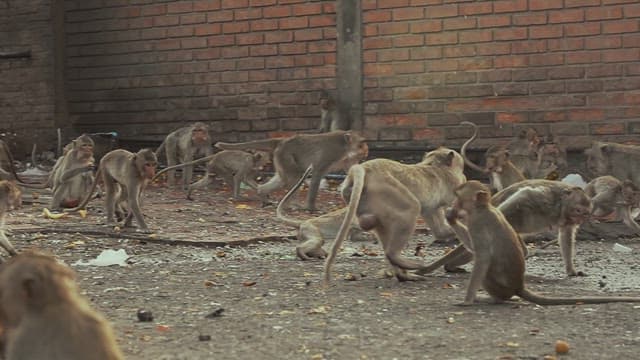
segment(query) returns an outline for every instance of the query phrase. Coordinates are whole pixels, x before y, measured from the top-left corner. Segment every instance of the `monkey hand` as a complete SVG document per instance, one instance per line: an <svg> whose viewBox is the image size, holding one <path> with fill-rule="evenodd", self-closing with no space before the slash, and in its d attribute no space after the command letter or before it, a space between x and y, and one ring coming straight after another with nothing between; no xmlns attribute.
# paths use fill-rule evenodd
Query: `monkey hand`
<svg viewBox="0 0 640 360"><path fill-rule="evenodd" d="M455 225L457 222L458 215L458 210L455 208L448 208L445 213L445 217L447 221L450 225Z"/></svg>
<svg viewBox="0 0 640 360"><path fill-rule="evenodd" d="M87 166L86 167L87 171L93 171L97 170L97 165L93 163L92 163Z"/></svg>

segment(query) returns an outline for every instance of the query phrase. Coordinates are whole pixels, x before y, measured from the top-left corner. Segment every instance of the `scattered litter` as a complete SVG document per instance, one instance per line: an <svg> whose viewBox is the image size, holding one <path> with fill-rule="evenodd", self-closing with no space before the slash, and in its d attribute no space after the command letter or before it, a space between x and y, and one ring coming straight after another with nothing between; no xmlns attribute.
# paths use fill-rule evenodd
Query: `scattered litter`
<svg viewBox="0 0 640 360"><path fill-rule="evenodd" d="M107 249L109 250L104 250L94 259L86 262L79 260L72 264L74 265L91 266L110 266L112 265L127 266L126 261L129 257L124 249L116 250Z"/></svg>
<svg viewBox="0 0 640 360"><path fill-rule="evenodd" d="M47 208L43 208L43 217L50 219L59 219L63 218L67 216L67 213L53 213Z"/></svg>
<svg viewBox="0 0 640 360"><path fill-rule="evenodd" d="M619 252L622 253L630 253L634 250L633 249L623 245L616 243L613 246L613 251Z"/></svg>
<svg viewBox="0 0 640 360"><path fill-rule="evenodd" d="M198 340L201 341L209 341L211 340L211 336L209 335L202 335L202 334L198 336Z"/></svg>
<svg viewBox="0 0 640 360"><path fill-rule="evenodd" d="M568 175L564 177L561 181L562 182L570 185L577 186L584 189L585 188L587 184L582 177L578 174L568 174Z"/></svg>
<svg viewBox="0 0 640 360"><path fill-rule="evenodd" d="M569 344L565 341L561 340L557 340L555 344L555 349L556 353L561 354L565 354L569 352Z"/></svg>
<svg viewBox="0 0 640 360"><path fill-rule="evenodd" d="M221 317L223 312L226 310L223 308L219 308L206 315L205 314L205 318L211 319L214 318Z"/></svg>
<svg viewBox="0 0 640 360"><path fill-rule="evenodd" d="M137 312L137 315L138 321L143 322L150 322L154 320L153 315L151 311L148 311L143 309L139 309Z"/></svg>

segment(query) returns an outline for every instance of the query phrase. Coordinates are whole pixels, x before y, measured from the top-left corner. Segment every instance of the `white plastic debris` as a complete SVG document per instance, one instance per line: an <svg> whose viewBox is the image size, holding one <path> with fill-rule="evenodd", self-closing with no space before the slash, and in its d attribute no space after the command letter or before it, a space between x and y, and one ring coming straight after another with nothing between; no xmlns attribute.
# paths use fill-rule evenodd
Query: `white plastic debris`
<svg viewBox="0 0 640 360"><path fill-rule="evenodd" d="M78 260L72 265L91 266L113 266L111 265L127 266L126 260L130 257L129 256L124 249L117 250L113 250L109 249L101 252L96 258L86 262Z"/></svg>
<svg viewBox="0 0 640 360"><path fill-rule="evenodd" d="M561 181L562 182L570 185L577 186L584 189L585 188L587 184L582 177L578 174L568 174L568 175L564 177Z"/></svg>
<svg viewBox="0 0 640 360"><path fill-rule="evenodd" d="M626 253L630 253L634 250L633 249L623 245L616 243L613 246L613 250L617 252Z"/></svg>

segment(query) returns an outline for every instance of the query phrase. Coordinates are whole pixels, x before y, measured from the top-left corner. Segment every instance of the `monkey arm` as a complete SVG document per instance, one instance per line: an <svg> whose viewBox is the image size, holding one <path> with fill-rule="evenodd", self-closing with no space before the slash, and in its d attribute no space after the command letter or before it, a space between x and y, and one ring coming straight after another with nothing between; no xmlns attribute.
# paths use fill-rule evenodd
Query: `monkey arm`
<svg viewBox="0 0 640 360"><path fill-rule="evenodd" d="M96 168L94 164L87 166L83 167L79 167L68 170L64 172L60 179L61 182L65 182L78 175L87 172L94 170Z"/></svg>
<svg viewBox="0 0 640 360"><path fill-rule="evenodd" d="M473 253L473 245L470 234L467 227L463 224L459 222L454 222L456 223L450 224L456 235L466 249Z"/></svg>
<svg viewBox="0 0 640 360"><path fill-rule="evenodd" d="M622 207L618 207L617 211L618 213L622 218L624 224L635 231L636 233L640 233L640 225L635 221L631 215L631 207L629 206L624 207L620 206Z"/></svg>

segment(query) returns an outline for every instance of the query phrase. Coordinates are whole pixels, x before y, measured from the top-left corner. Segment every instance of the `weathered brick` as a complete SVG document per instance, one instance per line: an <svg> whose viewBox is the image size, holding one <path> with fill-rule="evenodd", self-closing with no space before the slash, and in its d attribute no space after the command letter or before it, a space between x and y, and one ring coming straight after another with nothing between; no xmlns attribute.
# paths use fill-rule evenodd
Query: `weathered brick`
<svg viewBox="0 0 640 360"><path fill-rule="evenodd" d="M458 6L455 4L446 4L448 5L431 6L426 9L425 14L425 18L440 18L453 17L458 15Z"/></svg>
<svg viewBox="0 0 640 360"><path fill-rule="evenodd" d="M409 32L409 23L403 22L390 22L378 25L377 26L378 32L380 35L384 35L401 34Z"/></svg>
<svg viewBox="0 0 640 360"><path fill-rule="evenodd" d="M513 15L513 23L518 26L535 25L541 25L547 23L547 13L527 13L525 14L521 14Z"/></svg>
<svg viewBox="0 0 640 360"><path fill-rule="evenodd" d="M602 61L607 62L621 62L636 61L640 60L640 49L636 48L627 49L611 50L602 53Z"/></svg>
<svg viewBox="0 0 640 360"><path fill-rule="evenodd" d="M435 32L442 31L442 22L439 20L423 20L423 21L412 23L410 25L410 30L412 33Z"/></svg>
<svg viewBox="0 0 640 360"><path fill-rule="evenodd" d="M459 4L459 14L463 16L476 15L490 14L493 10L492 1L487 1L483 2L475 2L463 4Z"/></svg>
<svg viewBox="0 0 640 360"><path fill-rule="evenodd" d="M299 17L295 18L291 18L283 19L279 20L279 28L282 29L296 29L308 27L309 22L307 17Z"/></svg>
<svg viewBox="0 0 640 360"><path fill-rule="evenodd" d="M605 123L591 123L590 126L591 134L596 135L606 135L625 134L625 124L622 122L611 123L613 122L609 122Z"/></svg>
<svg viewBox="0 0 640 360"><path fill-rule="evenodd" d="M412 8L401 8L392 10L392 21L398 21L411 20L420 19L424 18L424 9L411 7Z"/></svg>
<svg viewBox="0 0 640 360"><path fill-rule="evenodd" d="M528 36L526 28L510 28L508 29L504 28L502 29L498 29L494 30L493 35L493 40L497 41L510 40L519 40L526 39Z"/></svg>
<svg viewBox="0 0 640 360"><path fill-rule="evenodd" d="M555 11L549 12L549 23L569 23L580 22L584 21L585 17L585 13L583 9L565 10ZM589 10L587 8L587 13Z"/></svg>
<svg viewBox="0 0 640 360"><path fill-rule="evenodd" d="M500 124L507 124L520 123L524 122L528 120L528 114L526 113L499 112L495 114L496 121Z"/></svg>
<svg viewBox="0 0 640 360"><path fill-rule="evenodd" d="M493 34L491 30L474 30L472 31L462 31L457 33L459 37L459 43L471 43L488 42L493 40ZM436 37L435 33L432 37Z"/></svg>
<svg viewBox="0 0 640 360"><path fill-rule="evenodd" d="M425 43L423 35L397 35L392 39L392 43L394 47L408 47L421 46Z"/></svg>
<svg viewBox="0 0 640 360"><path fill-rule="evenodd" d="M390 21L392 17L392 15L391 11L385 10L380 10L376 11L368 11L364 12L363 17L363 23L367 23L384 22Z"/></svg>
<svg viewBox="0 0 640 360"><path fill-rule="evenodd" d="M478 28L491 28L507 26L511 25L511 17L506 15L498 15L494 16L486 16L478 18Z"/></svg>
<svg viewBox="0 0 640 360"><path fill-rule="evenodd" d="M235 9L234 12L234 20L237 21L249 20L258 19L262 18L262 9L260 8L250 8L246 9Z"/></svg>
<svg viewBox="0 0 640 360"><path fill-rule="evenodd" d="M263 16L266 18L274 18L287 17L292 15L292 11L290 6L275 6L271 7L267 7L263 9Z"/></svg>
<svg viewBox="0 0 640 360"><path fill-rule="evenodd" d="M464 16L460 18L451 18L443 20L443 28L445 31L450 30L458 30L471 29L476 28L477 24L475 18L469 17L465 18Z"/></svg>
<svg viewBox="0 0 640 360"><path fill-rule="evenodd" d="M622 7L600 7L596 8L589 8L585 10L585 16L588 21L596 20L615 19L619 19L623 17Z"/></svg>
<svg viewBox="0 0 640 360"><path fill-rule="evenodd" d="M167 3L167 13L182 13L191 12L193 9L193 2L191 1L179 1L177 2L171 2Z"/></svg>
<svg viewBox="0 0 640 360"><path fill-rule="evenodd" d="M565 25L565 36L579 36L596 35L600 34L601 24L598 22L586 22L588 23L576 24L571 24Z"/></svg>
<svg viewBox="0 0 640 360"><path fill-rule="evenodd" d="M514 12L527 11L527 0L501 0L499 1L493 1L494 12L497 13Z"/></svg>

